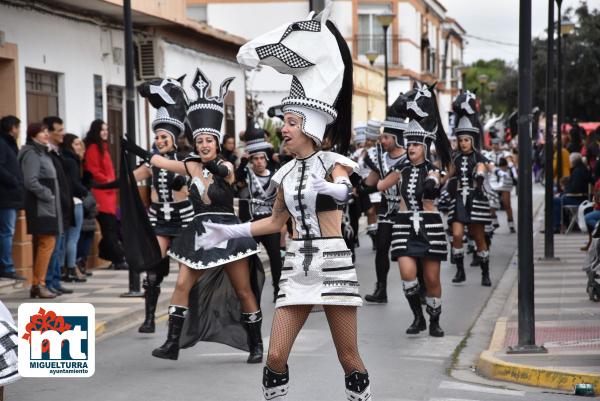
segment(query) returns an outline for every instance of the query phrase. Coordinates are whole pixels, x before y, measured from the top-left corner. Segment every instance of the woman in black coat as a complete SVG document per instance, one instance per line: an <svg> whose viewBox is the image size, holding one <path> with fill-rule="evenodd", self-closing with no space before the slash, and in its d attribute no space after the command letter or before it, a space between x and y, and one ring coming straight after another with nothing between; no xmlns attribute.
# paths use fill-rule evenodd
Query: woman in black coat
<svg viewBox="0 0 600 401"><path fill-rule="evenodd" d="M65 260L67 272L63 279L65 281L85 282L86 280L83 274L76 268L77 254L77 246L81 231L84 215L84 201L89 194L88 190L83 184L81 179L82 175L82 164L81 159L78 154L84 146L82 140L75 135L70 133L65 135L61 148L61 152L64 158L63 165L66 174L69 179L73 191L74 213L74 221L72 226L68 227L65 231L66 257Z"/></svg>

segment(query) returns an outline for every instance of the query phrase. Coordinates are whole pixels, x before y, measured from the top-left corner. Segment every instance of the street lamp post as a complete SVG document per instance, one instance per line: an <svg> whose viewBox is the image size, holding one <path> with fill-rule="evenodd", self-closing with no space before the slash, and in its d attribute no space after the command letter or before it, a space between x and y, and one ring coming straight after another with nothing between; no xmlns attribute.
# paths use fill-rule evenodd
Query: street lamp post
<svg viewBox="0 0 600 401"><path fill-rule="evenodd" d="M562 177L562 169L563 165L562 154L562 98L561 94L562 92L562 57L561 34L560 35L561 27L561 10L562 0L556 0L558 9L558 21L557 44L557 56L558 60L557 65L557 151L556 149L557 157L557 178L556 187L558 191L560 188L560 180Z"/></svg>
<svg viewBox="0 0 600 401"><path fill-rule="evenodd" d="M487 85L490 92L490 98L494 96L493 95L497 89L498 85L496 81L492 81L487 84L489 85ZM490 111L491 109L491 103L490 105Z"/></svg>
<svg viewBox="0 0 600 401"><path fill-rule="evenodd" d="M531 66L532 62L531 21L531 0L520 0L519 27L519 59L518 122L519 148L518 235L518 267L519 271L518 290L518 345L507 350L510 353L535 353L546 352L545 348L535 345L534 285L533 234L532 199L532 159L531 155L532 145L531 141L532 117L532 73Z"/></svg>
<svg viewBox="0 0 600 401"><path fill-rule="evenodd" d="M132 19L131 0L123 0L123 7L124 40L125 48L125 80L126 86L125 90L126 94L126 133L128 141L135 145L136 139L135 108L135 95L134 70L134 57L133 40ZM135 294L140 292L140 273L132 270L129 276L129 285L130 291L122 295L127 296L135 296ZM129 155L129 162L131 166L135 166L135 155ZM124 171L121 171L120 174L128 174Z"/></svg>
<svg viewBox="0 0 600 401"><path fill-rule="evenodd" d="M387 32L389 27L393 21L395 17L394 13L388 11L378 15L377 16L378 21L382 27L384 32L384 60L385 82L385 100L386 118L387 116L387 108L389 103L388 82L388 55L387 36Z"/></svg>
<svg viewBox="0 0 600 401"><path fill-rule="evenodd" d="M484 96L485 86L487 83L489 78L488 75L484 74L479 74L477 78L480 85L481 90L480 101L480 110L483 110Z"/></svg>
<svg viewBox="0 0 600 401"><path fill-rule="evenodd" d="M546 260L556 260L554 253L554 237L552 220L553 218L553 126L554 104L554 53L554 0L549 0L548 13L547 65L546 88L546 130L544 151L545 155L545 195L544 258Z"/></svg>
<svg viewBox="0 0 600 401"><path fill-rule="evenodd" d="M365 53L365 55L369 62L371 66L373 66L375 62L379 55L380 54L376 51L372 49L371 49Z"/></svg>

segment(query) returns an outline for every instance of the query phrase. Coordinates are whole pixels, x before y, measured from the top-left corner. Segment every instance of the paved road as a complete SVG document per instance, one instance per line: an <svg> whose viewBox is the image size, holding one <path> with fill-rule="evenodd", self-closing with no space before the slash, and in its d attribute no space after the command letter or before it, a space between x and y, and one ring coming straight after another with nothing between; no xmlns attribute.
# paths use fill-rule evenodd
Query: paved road
<svg viewBox="0 0 600 401"><path fill-rule="evenodd" d="M403 295L397 267L390 270L389 303L385 305L367 305L359 310L359 347L371 375L375 401L455 401L562 400L572 398L568 396L536 392L529 393L461 383L445 374L452 361L452 354L474 321L491 290L480 286L480 274L477 268L467 268L467 283L459 286L450 284L455 270L445 263L442 268L444 311L441 321L447 337L435 339L424 334L412 338L404 334L411 315ZM107 339L97 344L96 374L90 379L24 379L5 388L6 400L28 400L61 401L65 399L91 401L146 400L193 401L243 401L260 399L261 366L245 365L245 354L221 345L202 343L181 353L180 360L175 362L160 360L150 356L151 350L165 339L166 323L161 321L156 335L140 335L133 329ZM315 311L311 316L297 340L289 363L291 380L290 400L344 400L343 374L337 362L324 314ZM517 236L502 233L496 236L492 252L492 278L495 283L504 271L516 247ZM374 256L368 238L362 238L363 247L358 250L357 266L363 294L371 292L374 281ZM268 335L273 311L270 296L270 287L266 287L263 304L266 326L264 333Z"/></svg>

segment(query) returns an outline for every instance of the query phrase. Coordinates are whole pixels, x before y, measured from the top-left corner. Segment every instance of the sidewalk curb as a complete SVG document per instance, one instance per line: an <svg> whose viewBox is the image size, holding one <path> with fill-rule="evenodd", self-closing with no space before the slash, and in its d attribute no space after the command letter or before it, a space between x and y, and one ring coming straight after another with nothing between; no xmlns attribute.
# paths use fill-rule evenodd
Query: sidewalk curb
<svg viewBox="0 0 600 401"><path fill-rule="evenodd" d="M481 353L477 367L478 373L492 379L516 383L531 386L572 392L576 384L583 383L593 384L595 392L594 395L599 395L600 381L600 375L588 374L584 374L560 370L549 369L506 362L499 359L494 356L494 351L486 350Z"/></svg>
<svg viewBox="0 0 600 401"><path fill-rule="evenodd" d="M579 373L566 370L552 369L503 361L495 356L495 353L502 350L505 338L508 318L501 315L496 321L488 349L480 353L475 367L477 374L489 379L542 388L573 392L575 385L581 383L594 384L594 395L600 395L600 375ZM543 201L533 215L535 219L544 206ZM510 263L514 263L518 258L516 249ZM518 279L518 275L514 278Z"/></svg>

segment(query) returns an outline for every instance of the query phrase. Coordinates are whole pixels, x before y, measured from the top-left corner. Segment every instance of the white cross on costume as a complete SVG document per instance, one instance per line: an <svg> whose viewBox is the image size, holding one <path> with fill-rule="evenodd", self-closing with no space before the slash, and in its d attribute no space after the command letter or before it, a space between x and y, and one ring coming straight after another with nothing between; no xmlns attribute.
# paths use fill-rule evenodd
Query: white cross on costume
<svg viewBox="0 0 600 401"><path fill-rule="evenodd" d="M166 221L170 221L171 219L171 212L175 211L175 209L167 202L168 203L163 203L161 210L164 214L165 219Z"/></svg>
<svg viewBox="0 0 600 401"><path fill-rule="evenodd" d="M413 222L413 228L416 234L418 234L420 230L420 222L423 221L423 217L421 216L420 215L418 211L414 211L409 219Z"/></svg>

